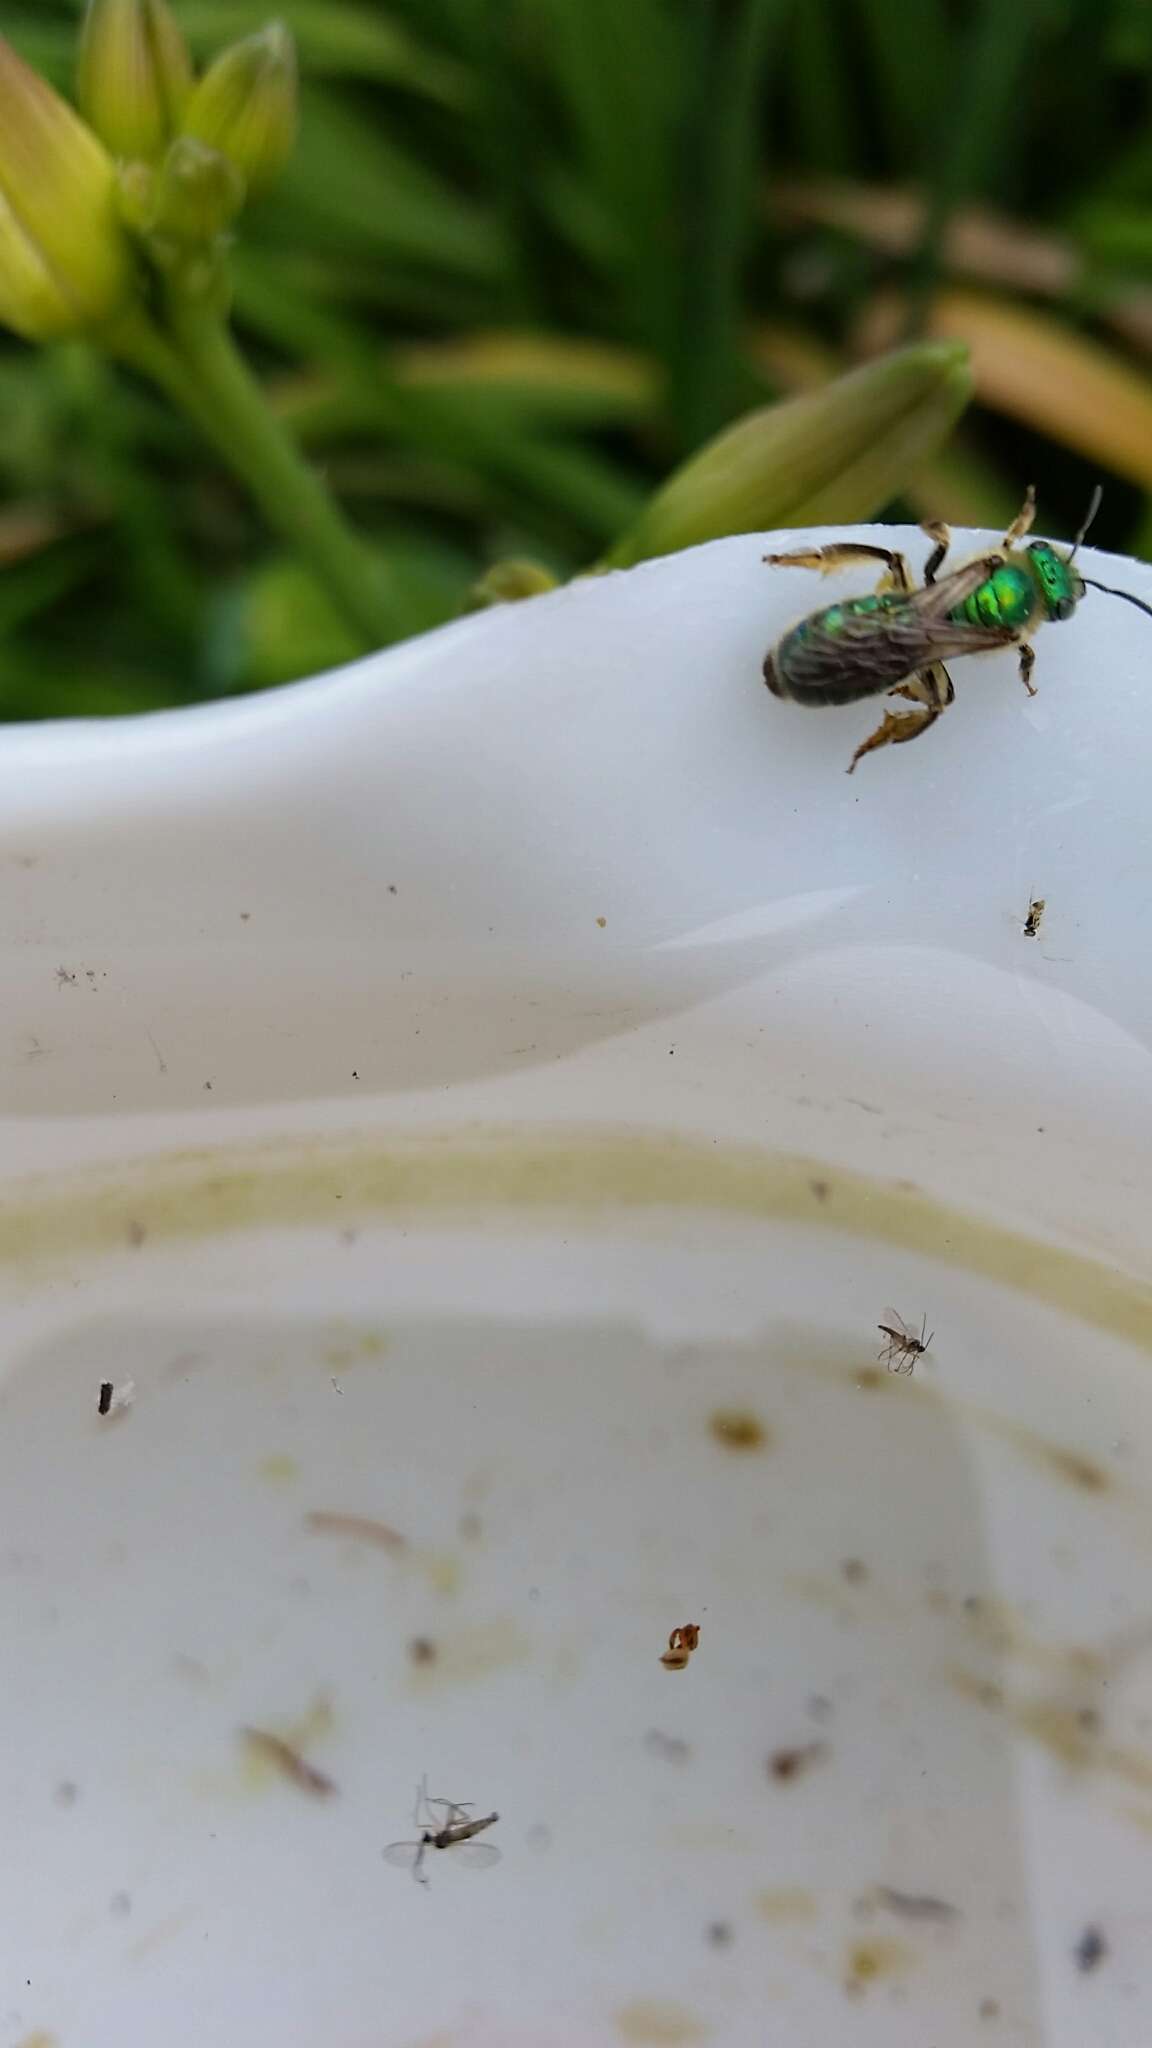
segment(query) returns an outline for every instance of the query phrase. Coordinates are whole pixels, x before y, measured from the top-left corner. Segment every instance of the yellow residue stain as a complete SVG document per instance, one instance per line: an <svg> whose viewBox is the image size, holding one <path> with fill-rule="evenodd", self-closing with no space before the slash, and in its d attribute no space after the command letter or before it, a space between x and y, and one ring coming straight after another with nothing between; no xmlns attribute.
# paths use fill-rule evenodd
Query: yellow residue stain
<svg viewBox="0 0 1152 2048"><path fill-rule="evenodd" d="M741 1409L723 1409L714 1411L709 1420L710 1433L716 1441L727 1449L739 1452L747 1452L763 1448L771 1443L771 1433L752 1411Z"/></svg>
<svg viewBox="0 0 1152 2048"><path fill-rule="evenodd" d="M322 1365L331 1370L348 1370L362 1360L380 1358L388 1351L390 1342L388 1334L377 1328L366 1328L343 1322L328 1325L328 1339L320 1354Z"/></svg>
<svg viewBox="0 0 1152 2048"><path fill-rule="evenodd" d="M990 1431L1012 1446L1030 1462L1078 1492L1090 1495L1099 1495L1115 1491L1117 1483L1113 1475L1095 1460L1077 1451L1053 1442L1038 1432L976 1404L967 1404L968 1411Z"/></svg>
<svg viewBox="0 0 1152 2048"><path fill-rule="evenodd" d="M1055 1446L1048 1446L1047 1450L1048 1460L1053 1470L1075 1488L1087 1492L1101 1492L1109 1490L1112 1484L1111 1476L1098 1464L1080 1454Z"/></svg>
<svg viewBox="0 0 1152 2048"><path fill-rule="evenodd" d="M957 1692L974 1703L991 1710L1001 1710L1005 1704L1005 1695L1002 1685L960 1668L951 1668L947 1674L950 1683Z"/></svg>
<svg viewBox="0 0 1152 2048"><path fill-rule="evenodd" d="M997 1655L1009 1656L1036 1667L1090 1682L1104 1676L1107 1661L1098 1652L1083 1646L1047 1642L1033 1631L1027 1622L1011 1604L992 1596L971 1596L962 1603L964 1631Z"/></svg>
<svg viewBox="0 0 1152 2048"><path fill-rule="evenodd" d="M757 1892L754 1902L757 1913L770 1924L790 1924L811 1922L818 1916L819 1908L816 1896L811 1890L801 1887L770 1887Z"/></svg>
<svg viewBox="0 0 1152 2048"><path fill-rule="evenodd" d="M1039 1744L1066 1768L1075 1771L1097 1770L1144 1791L1152 1789L1152 1755L1103 1738L1096 1709L1059 1698L1010 1698L1001 1686L962 1670L952 1670L948 1676L956 1690L979 1705L1002 1711L1013 1729Z"/></svg>
<svg viewBox="0 0 1152 2048"><path fill-rule="evenodd" d="M437 1634L437 1658L433 1662L411 1666L409 1676L409 1691L420 1693L473 1682L527 1661L533 1646L517 1624L500 1617L487 1624Z"/></svg>
<svg viewBox="0 0 1152 2048"><path fill-rule="evenodd" d="M300 1466L298 1460L289 1453L271 1454L260 1461L257 1469L260 1477L271 1484L291 1484L300 1478Z"/></svg>
<svg viewBox="0 0 1152 2048"><path fill-rule="evenodd" d="M906 1943L890 1937L871 1937L853 1943L847 1953L845 1968L845 1986L850 1990L859 1991L876 1982L905 1974L914 1960L912 1951Z"/></svg>
<svg viewBox="0 0 1152 2048"><path fill-rule="evenodd" d="M454 1553L429 1550L415 1554L413 1561L417 1569L421 1571L431 1589L440 1596L451 1597L458 1593L462 1578L462 1567L460 1558Z"/></svg>
<svg viewBox="0 0 1152 2048"><path fill-rule="evenodd" d="M878 1393L895 1391L898 1384L898 1376L874 1366L860 1368L850 1368L847 1376L850 1384L861 1391Z"/></svg>
<svg viewBox="0 0 1152 2048"><path fill-rule="evenodd" d="M1102 1761L1101 1751L1090 1726L1086 1728L1082 1712L1059 1700L1034 1699L1009 1703L1007 1711L1014 1726L1045 1748L1060 1762L1070 1769L1084 1770Z"/></svg>
<svg viewBox="0 0 1152 2048"><path fill-rule="evenodd" d="M1105 1743L1102 1748L1100 1760L1104 1768L1133 1786L1146 1791L1152 1788L1152 1759L1145 1754L1122 1745Z"/></svg>
<svg viewBox="0 0 1152 2048"><path fill-rule="evenodd" d="M301 1751L268 1730L245 1726L239 1730L240 1738L253 1757L275 1769L283 1779L311 1797L326 1798L334 1794L337 1789L332 1779L308 1760Z"/></svg>
<svg viewBox="0 0 1152 2048"><path fill-rule="evenodd" d="M19 2043L15 2044L15 2048L58 2048L57 2036L42 2030L37 2030L22 2039Z"/></svg>
<svg viewBox="0 0 1152 2048"><path fill-rule="evenodd" d="M675 2001L652 1998L634 2000L619 2010L615 2016L617 2031L624 2041L636 2044L650 2044L650 2048L676 2048L676 2044L700 2043L707 2039L709 2031L689 2009Z"/></svg>
<svg viewBox="0 0 1152 2048"><path fill-rule="evenodd" d="M144 1931L132 1944L127 1952L128 1960L135 1964L145 1961L151 1954L165 1946L193 1923L194 1915L190 1910L184 1909L170 1915Z"/></svg>
<svg viewBox="0 0 1152 2048"><path fill-rule="evenodd" d="M311 1745L318 1742L332 1731L335 1717L331 1701L325 1693L317 1695L309 1709L301 1716L290 1722L277 1719L266 1724L267 1732L275 1737L290 1750L304 1756ZM283 1780L283 1767L272 1753L257 1743L245 1742L241 1752L241 1780L248 1789L261 1790L270 1784Z"/></svg>
<svg viewBox="0 0 1152 2048"><path fill-rule="evenodd" d="M486 1131L438 1130L432 1140L399 1132L383 1138L241 1143L80 1170L31 1183L0 1211L0 1268L29 1272L120 1249L128 1222L146 1212L151 1242L190 1242L244 1229L331 1225L337 1195L352 1210L378 1215L518 1212L525 1226L551 1227L557 1211L616 1221L622 1209L689 1210L812 1223L823 1213L812 1197L812 1180L827 1171L818 1158L627 1131ZM1152 1351L1152 1285L1117 1268L998 1227L936 1201L912 1184L838 1171L836 1224L872 1242L924 1253L957 1269L1006 1285L1094 1327Z"/></svg>

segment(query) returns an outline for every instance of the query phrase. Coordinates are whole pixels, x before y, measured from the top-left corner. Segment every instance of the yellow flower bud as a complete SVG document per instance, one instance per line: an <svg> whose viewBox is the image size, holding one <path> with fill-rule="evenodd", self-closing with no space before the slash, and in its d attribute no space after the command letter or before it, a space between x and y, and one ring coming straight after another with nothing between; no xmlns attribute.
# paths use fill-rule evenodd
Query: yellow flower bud
<svg viewBox="0 0 1152 2048"><path fill-rule="evenodd" d="M557 588L557 578L549 569L529 559L508 558L493 565L470 587L465 600L464 610L479 610L503 603L520 601Z"/></svg>
<svg viewBox="0 0 1152 2048"><path fill-rule="evenodd" d="M635 526L608 554L605 566L620 567L733 533L856 521L874 516L939 446L967 404L972 384L966 348L960 343L924 343L885 355L809 394L746 414L699 451L658 490Z"/></svg>
<svg viewBox="0 0 1152 2048"><path fill-rule="evenodd" d="M79 47L78 101L92 128L115 156L130 160L156 161L176 132L192 85L192 66L184 39L166 0L90 0Z"/></svg>
<svg viewBox="0 0 1152 2048"><path fill-rule="evenodd" d="M292 151L297 123L297 78L295 48L290 32L282 23L273 22L260 32L229 47L214 60L189 99L181 126L185 134L199 138L229 158L243 176L250 191L261 192L272 183Z"/></svg>
<svg viewBox="0 0 1152 2048"><path fill-rule="evenodd" d="M129 302L133 287L131 251L116 209L114 164L94 134L64 101L0 39L0 320L30 340L47 340L88 331L104 323Z"/></svg>
<svg viewBox="0 0 1152 2048"><path fill-rule="evenodd" d="M191 136L181 136L172 144L154 181L148 230L186 245L211 243L225 229L240 210L245 196L244 179L234 163L215 149Z"/></svg>

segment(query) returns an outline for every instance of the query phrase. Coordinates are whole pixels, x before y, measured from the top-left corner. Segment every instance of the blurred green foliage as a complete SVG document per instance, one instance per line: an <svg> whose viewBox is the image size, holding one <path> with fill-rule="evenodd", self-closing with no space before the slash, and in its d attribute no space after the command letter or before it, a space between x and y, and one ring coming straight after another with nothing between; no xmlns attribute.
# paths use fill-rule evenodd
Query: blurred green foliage
<svg viewBox="0 0 1152 2048"><path fill-rule="evenodd" d="M492 562L525 556L564 578L604 553L682 457L748 406L811 387L866 353L916 331L970 342L979 400L950 450L910 484L895 512L995 523L1037 482L1043 531L1071 531L1098 475L1108 488L1095 540L1144 552L1152 543L1152 121L1152 6L1144 0L372 0L286 0L279 10L298 38L304 89L300 144L276 192L246 216L236 256L236 325L267 387L355 521L390 565L412 633L456 615ZM268 686L356 651L310 576L278 552L242 493L156 394L78 345L40 352L6 341L0 350L0 718L121 711ZM26 58L70 92L79 0L12 0L3 29ZM173 0L198 57L264 23L262 0Z"/></svg>

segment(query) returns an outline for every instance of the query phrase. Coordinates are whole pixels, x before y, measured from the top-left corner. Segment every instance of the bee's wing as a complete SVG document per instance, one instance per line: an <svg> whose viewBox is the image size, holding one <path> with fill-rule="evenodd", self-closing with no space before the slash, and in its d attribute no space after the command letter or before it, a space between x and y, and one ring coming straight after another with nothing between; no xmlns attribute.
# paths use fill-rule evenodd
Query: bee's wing
<svg viewBox="0 0 1152 2048"><path fill-rule="evenodd" d="M848 702L892 688L931 664L1012 644L1017 636L1007 629L985 629L948 619L933 601L944 586L931 586L927 591L912 591L899 607L882 614L845 615L835 634L813 633L790 655L790 694L806 697L807 701ZM960 597L950 601L959 603L976 585L966 571Z"/></svg>
<svg viewBox="0 0 1152 2048"><path fill-rule="evenodd" d="M465 1865L474 1869L492 1866L501 1859L501 1852L497 1845L473 1839L452 1846L451 1852L453 1863Z"/></svg>
<svg viewBox="0 0 1152 2048"><path fill-rule="evenodd" d="M398 1841L388 1845L381 1851L383 1860L393 1866L411 1868L414 1863L422 1845L419 1841Z"/></svg>

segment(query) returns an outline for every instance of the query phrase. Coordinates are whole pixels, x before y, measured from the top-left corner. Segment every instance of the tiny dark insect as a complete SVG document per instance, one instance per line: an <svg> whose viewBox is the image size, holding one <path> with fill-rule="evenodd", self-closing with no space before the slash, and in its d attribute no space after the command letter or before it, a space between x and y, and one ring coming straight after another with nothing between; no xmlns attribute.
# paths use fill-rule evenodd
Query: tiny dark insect
<svg viewBox="0 0 1152 2048"><path fill-rule="evenodd" d="M995 551L979 556L937 581L951 542L946 525L926 521L922 528L935 545L925 564L923 586L914 585L905 557L898 552L857 542L832 543L763 557L769 565L813 569L825 574L868 558L885 564L877 591L821 608L797 623L765 657L762 676L774 695L808 706L839 705L884 692L910 700L917 708L901 713L886 711L879 727L854 751L848 772L871 750L910 741L934 724L955 698L946 660L1017 646L1021 682L1034 695L1032 641L1042 624L1070 619L1088 586L1124 599L1152 617L1152 609L1130 593L1113 589L1073 571L1075 557L1099 506L1101 493L1098 487L1068 555L1042 540L1021 546L1035 515L1035 491L1030 485L1020 511Z"/></svg>
<svg viewBox="0 0 1152 2048"><path fill-rule="evenodd" d="M1023 934L1031 938L1036 938L1039 934L1040 927L1046 906L1046 900L1042 898L1034 898L1030 901L1023 929Z"/></svg>
<svg viewBox="0 0 1152 2048"><path fill-rule="evenodd" d="M950 1903L934 1895L909 1893L886 1885L878 1885L874 1893L878 1903L894 1914L915 1921L945 1923L958 1918L958 1909Z"/></svg>
<svg viewBox="0 0 1152 2048"><path fill-rule="evenodd" d="M1084 1973L1092 1972L1107 1955L1108 1951L1107 1943L1099 1927L1091 1925L1085 1928L1075 1949L1075 1958L1078 1969Z"/></svg>
<svg viewBox="0 0 1152 2048"><path fill-rule="evenodd" d="M768 1760L768 1768L771 1776L779 1783L791 1782L809 1769L825 1761L830 1753L828 1744L821 1741L814 1741L809 1743L775 1751Z"/></svg>
<svg viewBox="0 0 1152 2048"><path fill-rule="evenodd" d="M891 1307L883 1311L886 1319L877 1326L887 1341L877 1356L895 1373L911 1374L917 1359L926 1354L935 1334L926 1332L926 1315L922 1320L919 1334Z"/></svg>
<svg viewBox="0 0 1152 2048"><path fill-rule="evenodd" d="M430 1881L422 1870L427 1850L457 1850L455 1862L474 1868L487 1867L499 1861L501 1852L495 1845L474 1841L475 1837L499 1820L497 1812L473 1820L470 1805L427 1796L425 1778L419 1786L413 1814L414 1825L421 1830L416 1840L390 1843L382 1850L383 1859L391 1864L410 1868L414 1880L426 1886ZM440 1808L445 1817L438 1825L434 1808Z"/></svg>
<svg viewBox="0 0 1152 2048"><path fill-rule="evenodd" d="M113 1392L113 1383L109 1381L104 1381L100 1384L98 1400L98 1414L102 1417L107 1416L111 1407Z"/></svg>

